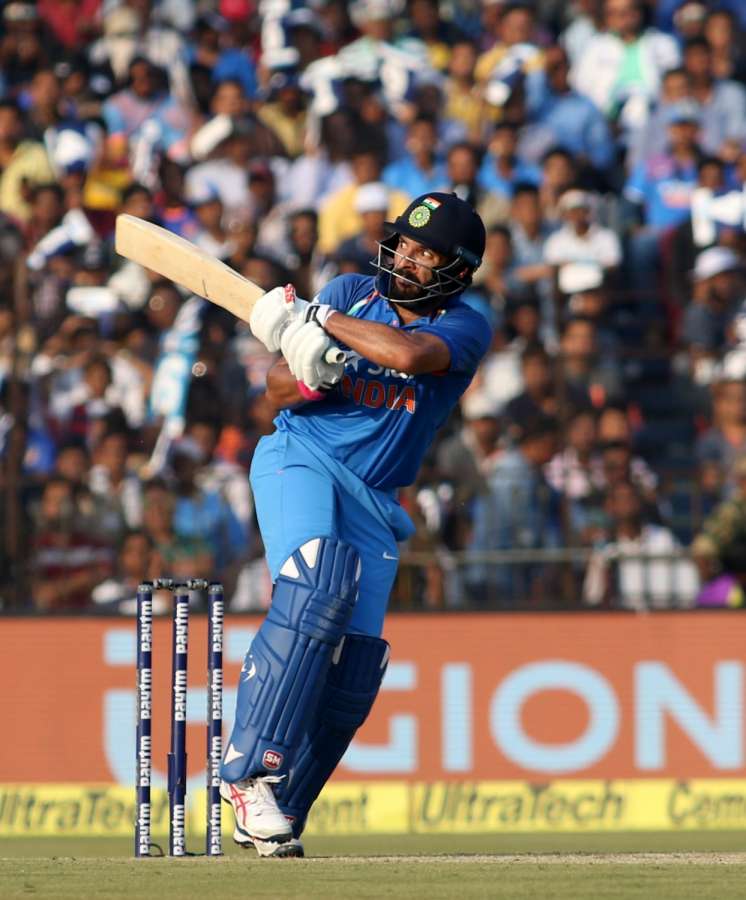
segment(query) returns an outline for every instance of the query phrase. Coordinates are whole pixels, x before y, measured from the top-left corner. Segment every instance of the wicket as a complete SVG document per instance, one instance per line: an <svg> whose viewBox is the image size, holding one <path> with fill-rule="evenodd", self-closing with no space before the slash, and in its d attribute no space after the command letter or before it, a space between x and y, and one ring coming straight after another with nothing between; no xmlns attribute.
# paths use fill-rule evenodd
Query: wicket
<svg viewBox="0 0 746 900"><path fill-rule="evenodd" d="M186 856L186 801L187 779L186 728L189 613L189 590L208 590L207 680L207 754L206 856L222 855L220 780L222 753L223 630L224 600L222 585L195 579L180 584L170 579L160 579L139 585L137 596L137 683L136 778L135 857L149 857L151 848L152 690L153 591L165 589L171 591L173 598L171 712L171 736L168 757L169 835L169 856Z"/></svg>

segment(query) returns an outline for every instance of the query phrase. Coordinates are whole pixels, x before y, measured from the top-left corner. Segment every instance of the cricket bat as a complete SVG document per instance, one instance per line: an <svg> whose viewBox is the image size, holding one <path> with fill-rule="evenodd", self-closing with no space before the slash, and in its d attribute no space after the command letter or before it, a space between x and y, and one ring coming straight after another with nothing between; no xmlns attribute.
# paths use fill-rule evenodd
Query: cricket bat
<svg viewBox="0 0 746 900"><path fill-rule="evenodd" d="M255 303L266 293L263 289L205 251L185 239L141 218L121 213L116 220L115 247L118 254L136 262L193 293L225 309L247 324ZM343 362L346 354L337 347L330 347L324 356L327 363Z"/></svg>

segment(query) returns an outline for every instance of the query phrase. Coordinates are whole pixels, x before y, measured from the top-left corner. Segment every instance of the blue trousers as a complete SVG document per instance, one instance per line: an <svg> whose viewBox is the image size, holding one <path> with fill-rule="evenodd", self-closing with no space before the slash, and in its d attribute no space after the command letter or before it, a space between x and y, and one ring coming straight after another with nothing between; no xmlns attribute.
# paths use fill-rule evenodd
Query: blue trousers
<svg viewBox="0 0 746 900"><path fill-rule="evenodd" d="M353 546L360 556L362 568L358 600L348 628L349 632L379 637L398 565L397 541L412 532L411 522L392 497L369 488L330 457L283 430L260 440L253 458L251 476L258 520L270 572L274 582L280 569L292 552L314 537L338 538Z"/></svg>

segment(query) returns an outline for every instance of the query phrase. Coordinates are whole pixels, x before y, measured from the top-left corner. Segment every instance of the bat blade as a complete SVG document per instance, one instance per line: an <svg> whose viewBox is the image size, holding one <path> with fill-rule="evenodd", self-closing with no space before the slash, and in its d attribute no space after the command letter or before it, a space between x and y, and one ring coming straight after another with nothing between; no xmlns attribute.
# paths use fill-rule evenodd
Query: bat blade
<svg viewBox="0 0 746 900"><path fill-rule="evenodd" d="M117 216L115 243L117 253L161 275L165 278L225 309L243 321L248 323L254 304L264 294L264 290L197 246L159 226L134 216L124 214Z"/></svg>
<svg viewBox="0 0 746 900"><path fill-rule="evenodd" d="M262 288L197 246L159 226L129 214L119 214L116 219L115 248L118 254L156 272L165 278L225 309L248 324L254 305L265 292ZM333 346L326 351L325 359L329 364L344 362L346 355L340 348Z"/></svg>

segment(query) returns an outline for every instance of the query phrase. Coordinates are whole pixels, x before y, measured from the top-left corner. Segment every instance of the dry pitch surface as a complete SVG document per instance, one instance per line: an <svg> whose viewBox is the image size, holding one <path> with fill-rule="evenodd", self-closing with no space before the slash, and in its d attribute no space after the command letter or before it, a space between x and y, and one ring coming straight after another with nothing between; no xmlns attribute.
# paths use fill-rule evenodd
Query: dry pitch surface
<svg viewBox="0 0 746 900"><path fill-rule="evenodd" d="M128 857L130 842L106 840L5 839L0 845L0 898L156 898L162 900L193 898L361 898L504 898L508 900L647 900L746 900L746 834L709 832L671 835L504 836L482 835L455 838L416 836L309 840L307 850L314 855L306 860L257 860L253 853L226 847L227 856L213 861L204 858L135 860Z"/></svg>

